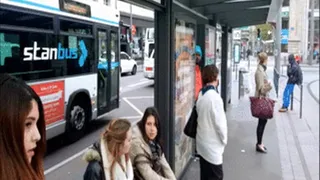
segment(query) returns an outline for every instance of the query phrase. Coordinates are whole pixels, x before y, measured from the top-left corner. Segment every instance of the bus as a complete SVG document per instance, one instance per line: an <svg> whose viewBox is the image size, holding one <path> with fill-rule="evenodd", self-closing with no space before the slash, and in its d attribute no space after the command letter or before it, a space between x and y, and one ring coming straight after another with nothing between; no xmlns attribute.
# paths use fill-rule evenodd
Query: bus
<svg viewBox="0 0 320 180"><path fill-rule="evenodd" d="M0 7L1 20L0 25L0 73L8 73L21 79L31 86L40 97L44 106L46 125L46 139L48 140L64 133L69 141L74 142L80 138L91 120L97 119L110 111L119 107L119 83L120 79L119 66L119 21L120 15L117 9L94 1L78 0L0 0Z"/></svg>

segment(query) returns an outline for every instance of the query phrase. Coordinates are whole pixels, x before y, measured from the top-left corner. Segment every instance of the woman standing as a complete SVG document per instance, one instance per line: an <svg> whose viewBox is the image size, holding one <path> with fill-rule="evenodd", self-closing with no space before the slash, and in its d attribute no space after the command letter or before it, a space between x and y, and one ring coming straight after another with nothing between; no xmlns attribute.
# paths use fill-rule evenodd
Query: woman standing
<svg viewBox="0 0 320 180"><path fill-rule="evenodd" d="M0 180L7 180L11 179L18 180L45 180L44 176L43 159L45 151L45 145L46 141L45 132L45 123L43 110L43 106L40 99L33 89L24 82L6 74L0 74L0 158Z"/></svg>
<svg viewBox="0 0 320 180"><path fill-rule="evenodd" d="M197 151L200 156L201 180L223 180L223 170L222 166L223 162L223 155L225 147L227 143L227 122L222 99L220 95L218 94L217 89L219 82L218 75L219 77L219 72L218 68L214 65L209 65L203 68L202 75L204 86L200 92L196 106L198 115L198 122L196 138L196 145Z"/></svg>
<svg viewBox="0 0 320 180"><path fill-rule="evenodd" d="M256 86L255 97L268 97L269 93L272 88L272 84L268 81L268 77L266 71L267 67L268 57L266 53L262 52L258 54L258 58L259 62L257 69L255 73L255 80ZM262 140L264 130L268 120L266 119L259 119L258 121L258 125L256 130L257 138L256 151L263 153L267 153L267 148L263 145Z"/></svg>
<svg viewBox="0 0 320 180"><path fill-rule="evenodd" d="M156 109L152 107L150 107L145 110L142 120L138 123L136 128L134 128L134 135L130 155L135 171L135 180L176 180L175 176L166 160L161 146L160 121L158 113Z"/></svg>
<svg viewBox="0 0 320 180"><path fill-rule="evenodd" d="M132 136L131 125L128 120L118 119L120 120L114 120L109 123L99 142L95 143L92 148L91 148L85 153L84 158L89 164L84 175L84 180L133 180L133 171L131 162L128 154L130 149Z"/></svg>

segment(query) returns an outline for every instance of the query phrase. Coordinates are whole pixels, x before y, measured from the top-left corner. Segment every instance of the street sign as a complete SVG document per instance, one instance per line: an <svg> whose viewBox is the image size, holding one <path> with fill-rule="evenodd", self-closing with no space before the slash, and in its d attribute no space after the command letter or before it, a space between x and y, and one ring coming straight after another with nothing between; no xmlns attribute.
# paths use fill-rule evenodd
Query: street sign
<svg viewBox="0 0 320 180"><path fill-rule="evenodd" d="M241 30L233 30L233 40L241 40Z"/></svg>
<svg viewBox="0 0 320 180"><path fill-rule="evenodd" d="M289 33L288 29L282 29L281 32L281 44L288 44L288 39Z"/></svg>

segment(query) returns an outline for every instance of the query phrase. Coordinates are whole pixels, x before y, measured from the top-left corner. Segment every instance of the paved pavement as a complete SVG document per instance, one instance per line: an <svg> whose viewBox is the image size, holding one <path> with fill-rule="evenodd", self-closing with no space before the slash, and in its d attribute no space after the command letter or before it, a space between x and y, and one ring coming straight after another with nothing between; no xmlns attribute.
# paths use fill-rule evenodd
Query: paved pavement
<svg viewBox="0 0 320 180"><path fill-rule="evenodd" d="M308 91L303 91L303 100L299 99L299 96L294 99L294 110L287 113L280 114L277 110L281 107L282 99L282 93L285 87L286 79L282 78L280 81L280 95L277 101L275 109L275 117L267 123L263 142L268 148L268 154L257 154L254 149L256 138L255 132L257 123L257 120L252 117L250 111L250 103L248 97L254 91L238 100L238 88L232 88L232 101L227 112L228 125L229 131L229 139L224 156L224 168L225 180L257 180L255 179L264 180L314 180L319 179L319 104L313 99ZM200 179L199 168L199 161L193 161L187 170L185 175L180 179L187 180L193 180ZM273 67L274 63L271 57L268 68L269 79L273 77ZM304 103L302 119L299 118L299 106L300 101ZM295 88L295 96L300 94L299 88ZM234 80L232 87L238 87L238 82ZM255 66L254 62L250 69L254 74ZM273 90L270 98L277 99ZM254 88L253 76L251 76L252 87ZM247 66L243 64L239 66ZM312 87L316 86L311 84Z"/></svg>

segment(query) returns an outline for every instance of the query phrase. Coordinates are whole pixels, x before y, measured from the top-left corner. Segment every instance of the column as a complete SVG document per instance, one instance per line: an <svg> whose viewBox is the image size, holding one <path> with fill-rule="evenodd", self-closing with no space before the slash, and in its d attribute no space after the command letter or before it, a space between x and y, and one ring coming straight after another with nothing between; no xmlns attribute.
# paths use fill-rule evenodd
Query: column
<svg viewBox="0 0 320 180"><path fill-rule="evenodd" d="M171 167L174 168L175 153L174 138L174 131L175 127L174 120L174 94L175 90L174 81L174 69L175 65L173 48L174 50L174 22L172 10L172 0L167 0L165 4L166 8L163 12L155 11L155 54L155 89L154 87L155 106L159 111L161 122L161 132L163 140L163 150L168 161Z"/></svg>
<svg viewBox="0 0 320 180"><path fill-rule="evenodd" d="M228 27L226 26L222 26L222 39L221 58L221 70L220 74L221 80L220 86L221 84L221 94L224 104L225 111L226 111L227 103L228 103L227 100L228 88L227 90L228 82Z"/></svg>

